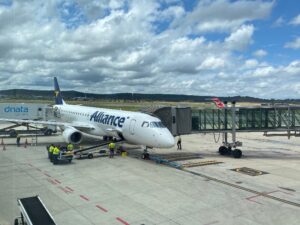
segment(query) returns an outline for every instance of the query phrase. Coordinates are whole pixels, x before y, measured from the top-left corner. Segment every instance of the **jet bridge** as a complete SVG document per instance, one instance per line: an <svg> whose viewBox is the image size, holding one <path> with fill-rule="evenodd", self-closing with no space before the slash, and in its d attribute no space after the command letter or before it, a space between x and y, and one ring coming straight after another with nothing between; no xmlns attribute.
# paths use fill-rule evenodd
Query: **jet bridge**
<svg viewBox="0 0 300 225"><path fill-rule="evenodd" d="M192 109L192 133L222 133L223 139L223 145L219 149L219 153L223 155L232 155L236 158L240 158L242 155L242 151L236 147L243 146L241 142L236 141L236 132L262 132L267 136L288 136L289 138L292 136L300 136L300 106L291 106L287 105L281 106L272 105L274 106L252 107L236 107L234 101L230 107L226 104L225 108L221 109ZM232 142L228 142L228 133L231 133L232 138Z"/></svg>
<svg viewBox="0 0 300 225"><path fill-rule="evenodd" d="M145 112L150 113L160 118L165 126L169 129L174 136L182 134L199 133L222 133L223 144L219 149L219 153L223 155L232 155L236 158L240 158L242 155L242 151L236 147L242 146L242 143L236 140L236 132L262 132L267 136L288 136L289 139L292 136L300 136L300 106L280 105L273 105L257 107L237 107L234 101L230 105L226 103L224 108L213 109L211 108L201 108L197 109L188 107L158 107L148 110L142 110ZM228 142L228 134L231 134L232 141Z"/></svg>
<svg viewBox="0 0 300 225"><path fill-rule="evenodd" d="M237 107L231 106L233 107L227 107L223 109L194 109L192 112L192 132L202 132L206 133L211 132L230 132L234 129L240 132L257 132L284 131L288 131L292 136L292 132L296 132L300 131L300 107L263 107L259 108Z"/></svg>

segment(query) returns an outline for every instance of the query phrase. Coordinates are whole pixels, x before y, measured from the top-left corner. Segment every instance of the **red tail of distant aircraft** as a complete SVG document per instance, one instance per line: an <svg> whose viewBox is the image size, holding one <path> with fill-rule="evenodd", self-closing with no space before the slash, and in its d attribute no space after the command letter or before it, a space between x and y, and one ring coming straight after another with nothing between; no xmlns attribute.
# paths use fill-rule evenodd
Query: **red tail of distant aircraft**
<svg viewBox="0 0 300 225"><path fill-rule="evenodd" d="M218 98L212 98L212 100L218 108L224 108L225 106L225 104Z"/></svg>

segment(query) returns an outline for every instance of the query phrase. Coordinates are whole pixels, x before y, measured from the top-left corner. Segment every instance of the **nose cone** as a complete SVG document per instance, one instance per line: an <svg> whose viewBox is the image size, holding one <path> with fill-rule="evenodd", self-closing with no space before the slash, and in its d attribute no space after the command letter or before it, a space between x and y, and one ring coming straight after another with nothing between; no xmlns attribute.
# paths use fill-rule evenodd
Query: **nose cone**
<svg viewBox="0 0 300 225"><path fill-rule="evenodd" d="M174 146L175 144L175 140L174 138L168 130L167 129L167 133L166 131L164 136L163 134L163 140L161 140L161 147L164 148L170 148Z"/></svg>

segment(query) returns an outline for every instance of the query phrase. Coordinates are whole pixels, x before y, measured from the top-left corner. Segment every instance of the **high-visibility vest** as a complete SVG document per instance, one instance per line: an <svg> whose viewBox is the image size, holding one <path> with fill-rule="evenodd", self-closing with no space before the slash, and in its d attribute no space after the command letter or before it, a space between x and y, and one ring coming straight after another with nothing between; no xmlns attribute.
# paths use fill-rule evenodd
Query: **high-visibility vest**
<svg viewBox="0 0 300 225"><path fill-rule="evenodd" d="M60 151L58 147L54 147L53 151L53 155L58 155Z"/></svg>
<svg viewBox="0 0 300 225"><path fill-rule="evenodd" d="M114 149L115 147L115 142L114 144L113 142L109 144L109 149Z"/></svg>
<svg viewBox="0 0 300 225"><path fill-rule="evenodd" d="M72 151L74 147L73 144L68 144L67 146L67 150L70 151Z"/></svg>
<svg viewBox="0 0 300 225"><path fill-rule="evenodd" d="M49 152L52 153L53 153L54 148L55 147L51 145L49 148Z"/></svg>

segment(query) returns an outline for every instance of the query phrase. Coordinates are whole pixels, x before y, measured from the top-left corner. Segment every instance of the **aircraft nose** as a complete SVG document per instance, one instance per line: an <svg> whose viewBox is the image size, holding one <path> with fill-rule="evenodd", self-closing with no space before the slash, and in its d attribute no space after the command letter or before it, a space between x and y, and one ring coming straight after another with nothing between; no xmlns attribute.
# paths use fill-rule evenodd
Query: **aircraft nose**
<svg viewBox="0 0 300 225"><path fill-rule="evenodd" d="M166 148L170 148L174 146L175 144L175 140L173 136L168 132L165 136L164 134L163 137L164 137L162 143L162 147Z"/></svg>

